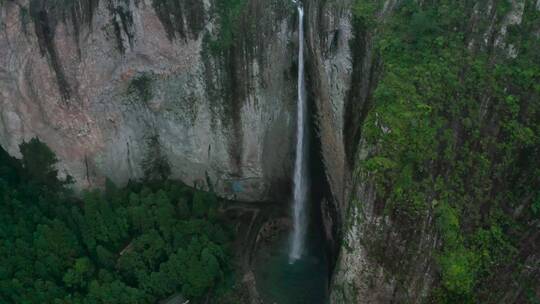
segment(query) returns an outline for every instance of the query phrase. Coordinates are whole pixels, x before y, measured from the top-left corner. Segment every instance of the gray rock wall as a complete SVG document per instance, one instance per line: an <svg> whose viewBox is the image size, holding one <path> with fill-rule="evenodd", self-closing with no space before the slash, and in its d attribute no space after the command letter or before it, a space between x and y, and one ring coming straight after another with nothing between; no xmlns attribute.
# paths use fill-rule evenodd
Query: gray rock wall
<svg viewBox="0 0 540 304"><path fill-rule="evenodd" d="M0 10L0 144L13 155L19 156L18 146L22 141L37 137L49 145L59 158L60 172L74 176L78 188L103 185L106 177L119 184L144 176L144 165L156 155L163 155L170 165L172 177L179 178L188 184L208 187L207 180L222 195L243 200L272 200L286 198L290 173L296 90L294 65L295 57L295 10L287 0L249 0L238 18L240 24L234 33L234 45L216 49L211 41L218 40L220 19L215 1L179 0L180 10L155 6L151 0L77 0L77 7L61 12L53 1L33 0L7 1Z"/></svg>

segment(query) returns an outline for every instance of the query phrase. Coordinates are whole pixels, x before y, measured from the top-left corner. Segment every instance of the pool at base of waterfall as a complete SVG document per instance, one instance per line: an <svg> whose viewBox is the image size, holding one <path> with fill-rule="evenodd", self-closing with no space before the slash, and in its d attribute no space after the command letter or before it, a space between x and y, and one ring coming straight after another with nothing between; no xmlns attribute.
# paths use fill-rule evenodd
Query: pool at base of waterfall
<svg viewBox="0 0 540 304"><path fill-rule="evenodd" d="M259 295L264 304L323 304L327 303L328 294L328 265L325 252L324 242L318 231L310 231L305 244L304 253L300 259L290 264L289 256L290 248L290 236L288 232L284 231L273 240L259 247L254 258L254 269Z"/></svg>

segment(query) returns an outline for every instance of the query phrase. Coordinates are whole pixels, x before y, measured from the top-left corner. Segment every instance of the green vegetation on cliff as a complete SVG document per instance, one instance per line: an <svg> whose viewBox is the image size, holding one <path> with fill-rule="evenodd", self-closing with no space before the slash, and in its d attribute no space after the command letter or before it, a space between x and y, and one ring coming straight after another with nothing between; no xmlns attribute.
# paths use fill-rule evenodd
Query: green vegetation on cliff
<svg viewBox="0 0 540 304"><path fill-rule="evenodd" d="M221 51L227 50L234 42L234 34L238 31L239 23L239 19L242 12L246 7L248 1L244 0L216 0L215 9L215 13L219 21L219 33L214 41L212 41L210 46L212 51L217 54Z"/></svg>
<svg viewBox="0 0 540 304"><path fill-rule="evenodd" d="M127 93L133 97L131 98L137 99L145 103L149 102L153 98L152 85L154 80L151 73L145 72L147 73L142 73L134 77L130 82L128 88Z"/></svg>
<svg viewBox="0 0 540 304"><path fill-rule="evenodd" d="M500 27L512 6L509 1L496 1L492 11L483 6L486 1L475 2L447 0L431 1L401 1L392 17L378 19L372 16L378 1L358 1L355 10L357 23L364 28L373 28L376 33L376 49L383 64L380 80L372 98L372 106L362 126L363 147L372 147L368 157L360 160L359 172L374 181L377 192L377 202L389 216L400 224L402 232L413 235L424 218L434 214L441 244L437 259L440 287L432 292L431 301L437 303L490 303L501 297L511 284L520 285L527 301L536 301L534 276L526 275L527 267L538 268L538 260L526 261L539 247L538 233L540 216L540 55L540 40L537 33L540 23L540 11L535 8L535 1L526 0L522 24L508 27L508 41L513 46L502 49L496 40L503 35L496 31L483 36L490 26ZM475 8L491 12L476 21L472 16ZM496 23L489 25L488 18Z"/></svg>
<svg viewBox="0 0 540 304"><path fill-rule="evenodd" d="M231 233L216 211L218 201L215 195L191 189L177 183L167 182L141 184L133 183L124 189L118 189L110 184L104 192L85 192L79 200L57 178L54 154L42 143L35 139L21 145L22 162L12 158L0 148L0 303L153 303L177 293L195 303L202 301L213 301L227 293L232 281L232 270L230 264L230 249Z"/></svg>

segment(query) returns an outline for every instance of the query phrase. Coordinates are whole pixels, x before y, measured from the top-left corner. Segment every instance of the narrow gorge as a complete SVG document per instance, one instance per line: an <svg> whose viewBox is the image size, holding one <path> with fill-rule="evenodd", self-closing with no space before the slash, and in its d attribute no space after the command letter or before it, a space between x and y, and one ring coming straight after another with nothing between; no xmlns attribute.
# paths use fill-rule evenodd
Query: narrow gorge
<svg viewBox="0 0 540 304"><path fill-rule="evenodd" d="M283 304L424 303L540 303L540 0L0 0L0 220L0 295L0 303L272 303ZM46 264L55 265L56 271L46 271Z"/></svg>

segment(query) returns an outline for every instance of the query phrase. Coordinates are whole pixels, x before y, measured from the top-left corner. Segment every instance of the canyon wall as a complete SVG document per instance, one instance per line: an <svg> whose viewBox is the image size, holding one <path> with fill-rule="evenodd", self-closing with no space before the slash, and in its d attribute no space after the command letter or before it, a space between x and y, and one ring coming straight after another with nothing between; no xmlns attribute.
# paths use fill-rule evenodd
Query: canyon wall
<svg viewBox="0 0 540 304"><path fill-rule="evenodd" d="M142 179L146 174L170 174L190 185L213 189L224 196L241 200L281 200L288 197L295 112L295 8L288 0L258 1L239 1L233 11L225 9L226 1L179 1L121 0L115 1L81 0L62 3L54 1L18 0L4 2L0 10L0 143L12 155L19 156L18 145L36 136L57 154L61 174L73 176L79 189L104 185L105 177L121 185L132 179Z"/></svg>
<svg viewBox="0 0 540 304"><path fill-rule="evenodd" d="M431 198L418 203L427 206L411 221L407 204L415 204L397 196L408 191L398 183L407 178L408 170L415 163L399 163L398 154L380 149L402 149L406 159L416 151L414 138L422 136L422 126L414 122L411 129L412 140L398 133L398 143L384 144L393 132L407 132L384 125L384 120L405 117L404 121L415 119L400 107L395 113L391 106L405 101L390 100L383 107L376 104L388 91L373 97L379 81L400 62L390 61L390 67L384 67L388 58L381 55L381 44L389 48L390 40L400 37L387 35L393 28L409 22L418 28L431 27L427 18L434 5L444 6L446 2L388 1L356 1L357 8L342 15L340 23L348 31L337 31L338 27L325 28L333 19L320 14L312 17L311 30L317 44L312 44L313 49L324 50L324 42L331 40L327 34L337 32L347 36L348 43L337 44L349 62L339 81L326 80L314 85L315 97L320 102L321 116L339 112L339 118L329 120L337 123L339 131L321 121L321 134L334 130L338 144L327 142L333 136L323 137L323 149L338 150L326 154L327 158L342 155L338 164L325 159L329 175L344 168L339 174L341 190L337 195L342 223L340 225L342 240L331 289L331 303L466 303L466 297L444 298L441 294L450 293L449 272L465 270L448 269L444 264L449 245L441 223L437 190L428 189ZM484 150L489 174L478 176L479 166L473 168L466 175L464 183L474 184L477 190L485 187L485 192L473 200L467 193L464 200L471 200L473 207L457 212L462 235L473 232L474 212L484 213L478 231L485 232L489 210L497 210L495 200L517 186L511 180L522 180L530 188L510 203L504 199L500 211L508 215L505 238L515 243L515 259L501 263L496 271L474 287L473 296L483 303L533 303L539 296L540 258L536 253L539 237L538 218L527 213L534 202L534 188L538 181L525 167L513 171L522 161L508 167L503 181L495 177L503 166L499 152L502 146L508 145L512 137L504 134L505 114L496 93L485 88L481 96L467 101L463 109L473 109L479 104L478 114L462 110L452 119L448 128L456 142L453 148L458 151L470 137L465 118L469 115L478 120L472 130L478 130L483 142L466 154ZM503 66L507 62L537 62L538 58L527 49L538 44L540 33L539 21L540 1L463 1L466 17L459 21L464 27L450 29L461 33L466 48L457 61L472 58L478 62L487 61L486 67ZM527 85L519 89L509 80L501 82L505 93L519 96L519 116L515 119L533 129L539 113L534 110L539 91ZM529 163L538 163L538 153L531 141L523 146L517 140L509 157L519 158L522 152ZM324 56L316 56L312 73L331 78L334 71L341 69L339 64L324 64ZM335 103L322 101L327 95L318 91L325 83L344 88L345 94L328 93L338 101L338 106L328 110ZM416 171L411 179L419 179L424 174L443 175L436 164L443 155L435 155L426 164L429 171ZM395 19L393 14L414 2L418 10L404 19ZM432 28L433 32L398 33L410 39L404 43L414 44L415 35L428 35L442 29ZM404 85L397 90L404 100L417 98ZM325 13L339 1L321 2ZM459 157L444 170L460 170L452 166L460 162ZM384 136L369 139L368 131ZM400 86L400 79L393 79L392 85ZM481 76L487 78L497 71L486 68L491 75ZM370 111L375 111L370 120L366 119ZM444 86L434 78L428 81ZM435 110L427 118L436 117ZM539 79L538 74L527 79ZM374 47L378 38L379 50ZM531 68L531 75L539 71ZM495 245L496 250L506 245ZM395 173L396 180L389 179ZM395 164L401 169L392 169Z"/></svg>

